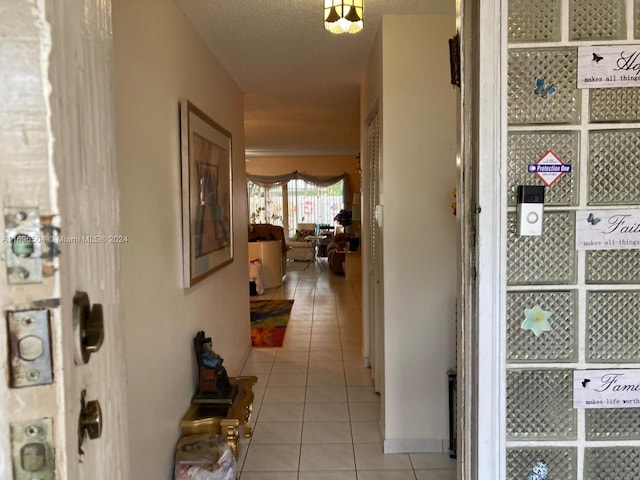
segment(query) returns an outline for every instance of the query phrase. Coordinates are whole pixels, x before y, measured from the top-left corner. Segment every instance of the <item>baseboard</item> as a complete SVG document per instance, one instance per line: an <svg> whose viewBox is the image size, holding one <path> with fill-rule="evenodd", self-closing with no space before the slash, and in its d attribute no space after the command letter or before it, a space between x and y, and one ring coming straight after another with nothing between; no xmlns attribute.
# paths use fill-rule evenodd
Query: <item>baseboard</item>
<svg viewBox="0 0 640 480"><path fill-rule="evenodd" d="M252 351L252 347L250 341L249 344L244 353L242 357L241 366L238 375L239 377Z"/></svg>
<svg viewBox="0 0 640 480"><path fill-rule="evenodd" d="M388 439L384 441L384 453L448 453L448 439L432 439L424 438L422 439Z"/></svg>

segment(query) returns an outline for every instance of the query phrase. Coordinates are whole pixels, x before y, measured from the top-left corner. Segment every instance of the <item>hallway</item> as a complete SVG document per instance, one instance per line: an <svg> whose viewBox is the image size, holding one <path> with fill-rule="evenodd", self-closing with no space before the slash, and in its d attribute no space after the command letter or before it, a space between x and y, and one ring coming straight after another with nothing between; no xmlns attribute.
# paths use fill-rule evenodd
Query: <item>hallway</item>
<svg viewBox="0 0 640 480"><path fill-rule="evenodd" d="M283 287L267 290L264 295L251 299L293 298L295 302L282 348L254 348L242 371L241 375L257 375L258 381L254 388L255 397L252 421L254 431L252 439L241 439L238 469L243 480L454 480L456 463L446 454L384 454L379 429L380 396L374 392L369 369L362 368L361 349L362 330L361 319L362 298L359 284L333 274L328 269L324 258L315 264L294 264L295 271L288 272Z"/></svg>

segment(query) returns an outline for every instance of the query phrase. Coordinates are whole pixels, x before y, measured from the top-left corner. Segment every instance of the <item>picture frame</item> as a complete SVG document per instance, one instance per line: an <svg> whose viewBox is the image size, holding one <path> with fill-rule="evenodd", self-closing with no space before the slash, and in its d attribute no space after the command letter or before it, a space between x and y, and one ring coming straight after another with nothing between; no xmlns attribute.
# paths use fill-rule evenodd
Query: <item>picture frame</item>
<svg viewBox="0 0 640 480"><path fill-rule="evenodd" d="M233 239L232 134L187 100L181 100L180 105L181 175L183 254L183 266L184 288L189 288L205 279L221 268L232 263L234 258Z"/></svg>

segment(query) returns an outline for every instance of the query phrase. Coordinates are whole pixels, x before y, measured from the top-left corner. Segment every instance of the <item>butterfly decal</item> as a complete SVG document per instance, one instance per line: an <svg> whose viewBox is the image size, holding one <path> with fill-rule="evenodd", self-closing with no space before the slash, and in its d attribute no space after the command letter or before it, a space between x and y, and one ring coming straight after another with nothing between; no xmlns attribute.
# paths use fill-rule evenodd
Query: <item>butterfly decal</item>
<svg viewBox="0 0 640 480"><path fill-rule="evenodd" d="M596 64L603 60L603 57L594 52L593 53L592 61L596 62Z"/></svg>
<svg viewBox="0 0 640 480"><path fill-rule="evenodd" d="M601 220L601 219L594 216L592 212L588 215L587 222L594 226L598 224Z"/></svg>
<svg viewBox="0 0 640 480"><path fill-rule="evenodd" d="M556 88L553 84L549 85L545 85L545 80L541 78L537 78L535 83L536 87L533 91L534 94L541 97L541 98L546 100L547 98L556 92Z"/></svg>
<svg viewBox="0 0 640 480"><path fill-rule="evenodd" d="M587 384L590 383L591 380L589 379L585 379L581 382L583 387L583 388L587 388Z"/></svg>
<svg viewBox="0 0 640 480"><path fill-rule="evenodd" d="M531 472L527 477L526 480L548 480L548 467L544 461L537 461Z"/></svg>

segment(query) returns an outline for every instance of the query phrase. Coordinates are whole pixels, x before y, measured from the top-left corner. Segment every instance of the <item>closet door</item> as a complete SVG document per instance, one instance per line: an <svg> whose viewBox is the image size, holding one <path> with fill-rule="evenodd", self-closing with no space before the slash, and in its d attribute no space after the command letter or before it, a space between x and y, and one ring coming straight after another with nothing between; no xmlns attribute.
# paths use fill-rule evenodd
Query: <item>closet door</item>
<svg viewBox="0 0 640 480"><path fill-rule="evenodd" d="M384 389L384 309L383 300L384 296L382 244L383 238L381 181L380 176L382 159L380 152L380 129L379 116L376 111L370 118L366 128L367 140L367 149L365 161L365 199L369 220L365 223L368 240L363 249L365 260L365 287L368 300L364 306L365 330L368 334L364 341L368 346L368 357L371 368L375 391L382 394Z"/></svg>

